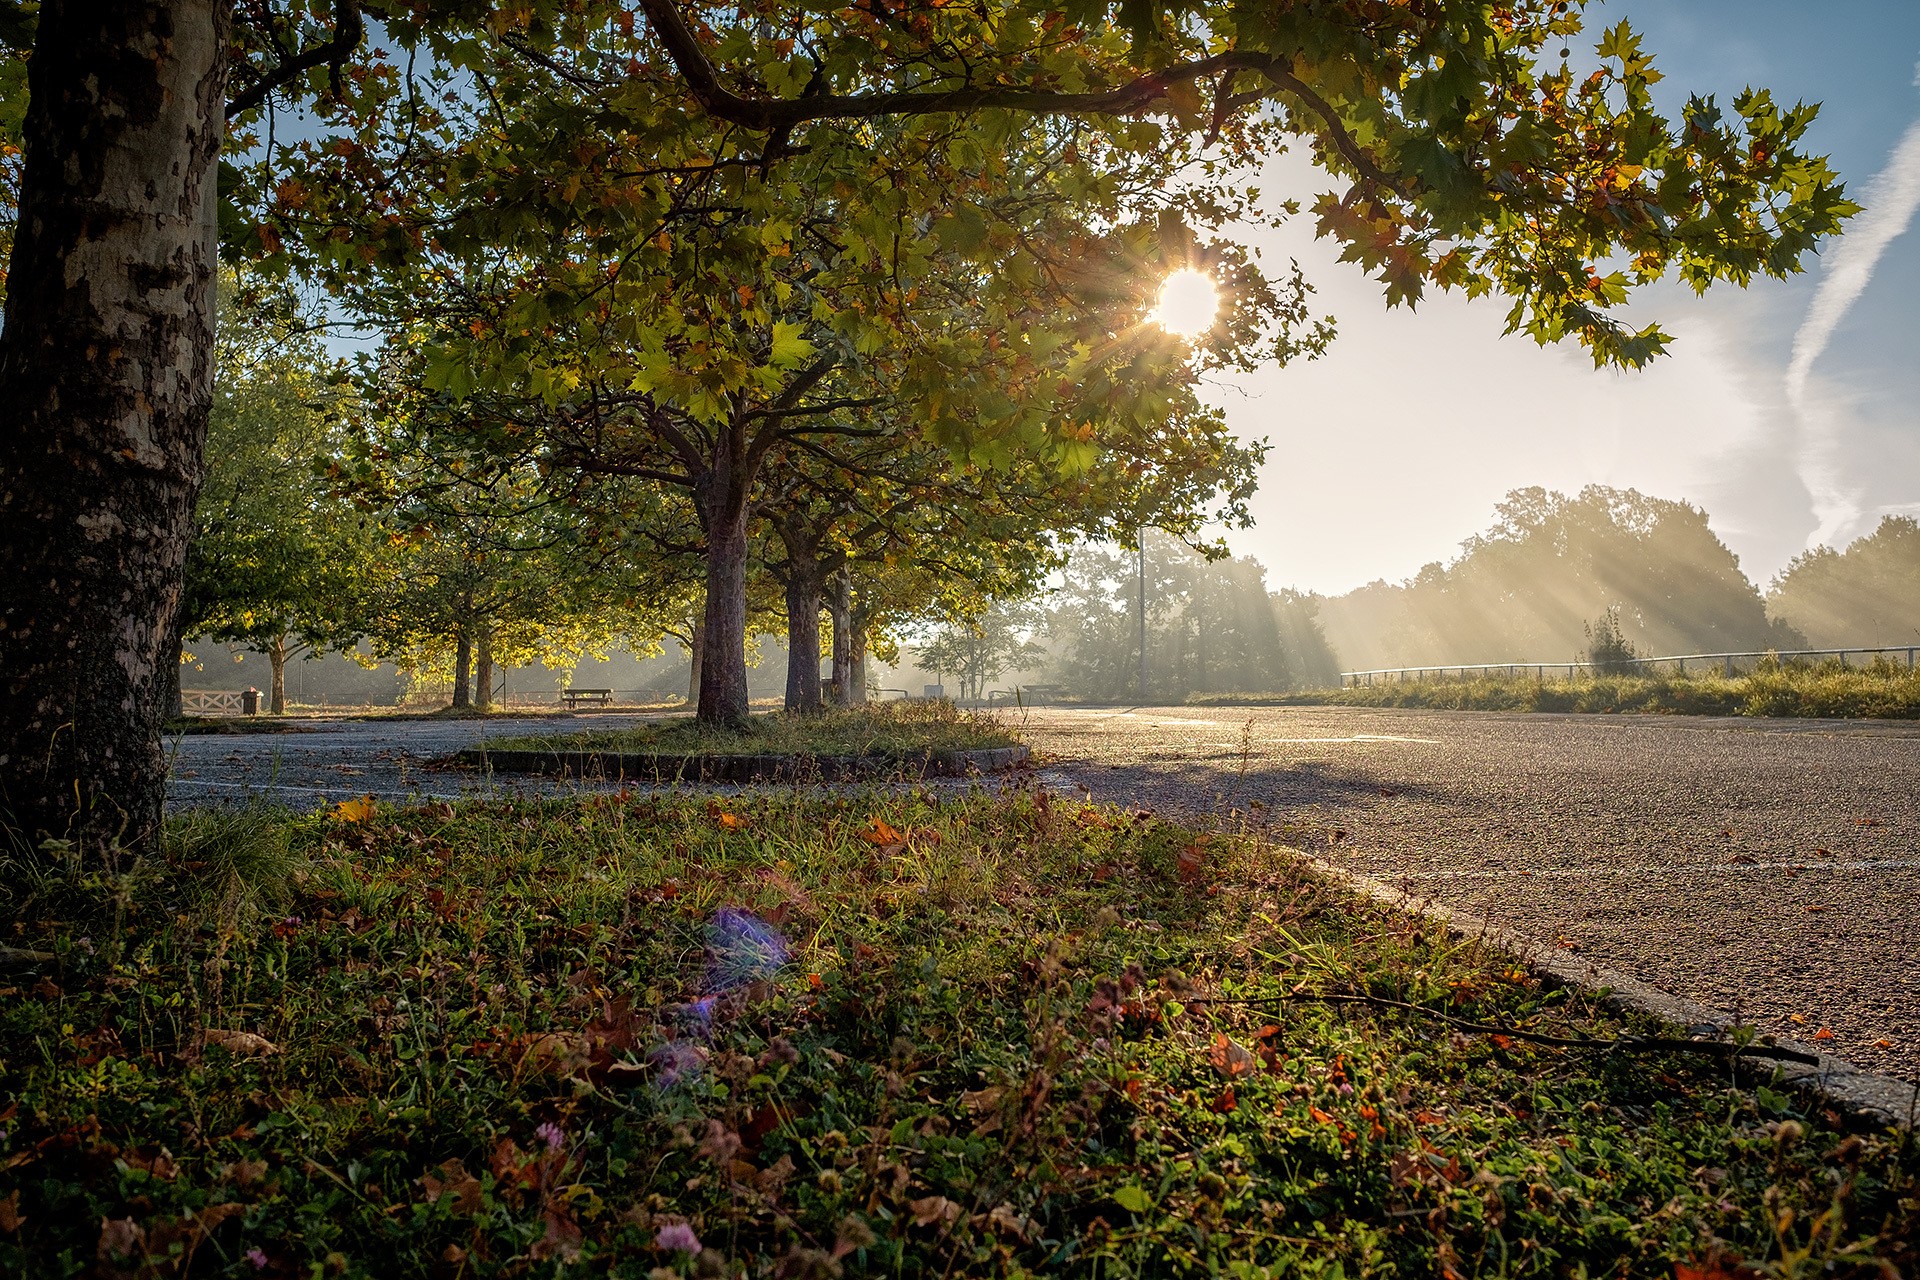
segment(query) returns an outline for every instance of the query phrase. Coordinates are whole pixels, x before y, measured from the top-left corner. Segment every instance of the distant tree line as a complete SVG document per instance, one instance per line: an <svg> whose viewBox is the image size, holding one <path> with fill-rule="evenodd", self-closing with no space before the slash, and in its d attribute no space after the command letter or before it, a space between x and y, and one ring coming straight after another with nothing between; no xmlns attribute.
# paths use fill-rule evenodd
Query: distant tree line
<svg viewBox="0 0 1920 1280"><path fill-rule="evenodd" d="M1157 533L1145 541L1146 697L1171 702L1198 693L1286 691L1335 685L1342 669L1537 661L1588 661L1615 673L1632 670L1634 656L1920 644L1920 519L1887 515L1876 531L1841 550L1820 546L1797 557L1761 593L1696 505L1593 485L1572 496L1535 487L1508 493L1489 529L1469 539L1451 563L1433 563L1400 584L1377 581L1335 598L1268 587L1261 563ZM1055 685L1070 696L1111 703L1141 698L1140 565L1132 548L1078 548L1046 595L1024 603L1001 603L964 624L939 628L914 654L922 667L958 675L957 694L973 698L996 679Z"/></svg>
<svg viewBox="0 0 1920 1280"><path fill-rule="evenodd" d="M1797 558L1762 593L1710 527L1707 512L1689 503L1646 496L1636 491L1589 485L1574 497L1536 487L1512 491L1498 507L1492 527L1468 540L1451 563L1431 563L1400 584L1379 581L1319 603L1326 635L1347 670L1415 665L1582 660L1600 643L1608 657L1911 643L1920 640L1920 526L1910 517L1888 517L1877 532L1840 552L1822 546Z"/></svg>

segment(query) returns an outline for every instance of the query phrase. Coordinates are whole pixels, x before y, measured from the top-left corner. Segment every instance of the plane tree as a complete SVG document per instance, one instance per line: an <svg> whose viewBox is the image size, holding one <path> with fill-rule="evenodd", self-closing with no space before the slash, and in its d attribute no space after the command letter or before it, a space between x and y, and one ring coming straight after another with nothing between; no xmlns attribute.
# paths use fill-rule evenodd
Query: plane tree
<svg viewBox="0 0 1920 1280"><path fill-rule="evenodd" d="M950 133L985 151L1041 125L1076 119L1125 153L1207 150L1180 199L1199 212L1231 203L1247 165L1281 136L1302 139L1332 178L1315 207L1320 227L1404 301L1432 284L1512 297L1514 325L1543 341L1576 338L1604 362L1643 363L1667 344L1657 326L1628 327L1614 317L1635 285L1674 271L1696 286L1788 272L1851 211L1826 165L1802 147L1813 113L1752 90L1724 108L1697 96L1671 121L1652 105L1653 65L1624 26L1606 33L1599 72L1579 77L1552 56L1580 30L1579 0L1288 7L1117 3L862 6L830 11L764 0L726 6L651 0L337 0L43 0L30 24L11 6L0 39L32 44L0 371L0 581L0 802L30 844L43 836L141 844L157 824L165 772L158 739L210 401L215 246L223 222L231 245L271 246L243 217L219 218L215 173L231 117L235 157L267 137L266 108L288 98L314 106L313 128L346 160L372 118L420 129L426 114L409 61L447 67L500 117L534 120L555 154L578 150L588 122L625 131L652 169L769 175L886 122ZM536 227L582 189L532 173L492 193L501 222ZM510 58L580 88L543 117L534 97L489 95L488 70ZM433 237L396 212L375 236L336 240L337 256L404 254ZM912 213L941 209L964 235L977 221L935 185L902 190ZM896 151L868 146L867 190L878 188ZM293 196L277 149L257 189ZM352 188L368 203L393 196L384 169ZM623 206L636 226L659 217L642 199ZM369 15L380 20L381 48L365 41ZM791 245L776 232L759 253Z"/></svg>
<svg viewBox="0 0 1920 1280"><path fill-rule="evenodd" d="M243 274L223 275L206 480L197 502L177 626L182 638L247 644L270 660L269 707L276 715L285 711L285 665L297 657L350 646L359 638L353 624L380 539L372 520L319 482L315 469L345 446L363 404L343 364L323 349L315 316L292 289Z"/></svg>
<svg viewBox="0 0 1920 1280"><path fill-rule="evenodd" d="M1088 189L1081 150L1098 142L1080 126L1009 137L989 155L949 134L901 139L925 163L912 182L873 182L875 130L785 161L771 175L743 166L678 168L661 179L657 144L614 135L553 164L542 128L523 133L512 115L446 132L444 171L460 175L456 189L411 206L419 243L389 261L372 247L373 268L330 269L339 201L283 200L280 226L355 308L394 326L422 328L419 377L427 388L472 408L463 426L476 448L522 449L530 436L546 441L545 465L677 486L690 496L707 552L701 718L736 722L745 716L745 590L757 484L769 460L844 439L935 443L958 457L1003 464L1022 456L1052 467L1084 465L1120 439L1155 435L1201 367L1184 346L1139 320L1153 299L1142 266L1195 248L1173 206L1151 222L1099 223L1122 212L1127 183L1149 190L1169 173L1158 158L1122 181ZM1289 352L1322 337L1306 320L1302 282L1269 285L1243 252L1225 244L1209 252L1245 285L1218 327L1222 351L1262 333ZM551 210L509 253L498 245L499 193L533 172L572 194L578 211ZM916 212L930 170L957 194L959 214ZM313 154L311 184L350 185L353 164ZM655 198L648 217L635 222L630 207Z"/></svg>

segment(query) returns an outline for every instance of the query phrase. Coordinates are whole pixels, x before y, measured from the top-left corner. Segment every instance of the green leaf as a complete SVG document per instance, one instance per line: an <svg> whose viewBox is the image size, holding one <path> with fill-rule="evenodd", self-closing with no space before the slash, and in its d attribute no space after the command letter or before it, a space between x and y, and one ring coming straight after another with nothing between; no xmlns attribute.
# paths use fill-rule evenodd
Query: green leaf
<svg viewBox="0 0 1920 1280"><path fill-rule="evenodd" d="M817 348L802 335L803 327L798 323L776 322L773 327L773 337L769 354L769 364L776 368L787 369L794 368L811 358Z"/></svg>
<svg viewBox="0 0 1920 1280"><path fill-rule="evenodd" d="M1153 1200L1145 1190L1137 1184L1129 1183L1117 1189L1112 1197L1116 1204L1134 1214L1144 1214L1150 1211L1153 1206Z"/></svg>

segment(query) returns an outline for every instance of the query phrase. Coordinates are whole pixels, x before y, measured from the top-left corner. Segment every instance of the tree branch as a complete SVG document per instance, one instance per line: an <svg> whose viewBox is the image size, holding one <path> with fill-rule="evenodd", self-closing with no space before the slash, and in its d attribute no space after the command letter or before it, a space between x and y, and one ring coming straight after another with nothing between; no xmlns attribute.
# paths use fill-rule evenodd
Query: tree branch
<svg viewBox="0 0 1920 1280"><path fill-rule="evenodd" d="M1009 109L1041 114L1127 114L1144 109L1164 97L1170 88L1209 76L1243 70L1263 74L1272 84L1302 100L1318 118L1334 149L1366 180L1391 187L1394 183L1361 148L1330 103L1293 74L1288 58L1253 51L1230 51L1141 75L1109 91L1086 93L1062 93L1004 85L928 91L898 91L844 95L813 93L790 99L748 98L727 89L674 0L640 0L640 7L696 100L712 116L756 130L783 131L813 120L936 114L987 109Z"/></svg>
<svg viewBox="0 0 1920 1280"><path fill-rule="evenodd" d="M230 120L262 104L272 92L314 67L331 64L337 68L359 46L364 34L364 25L357 0L334 0L334 34L329 41L306 50L278 64L228 102L224 115Z"/></svg>

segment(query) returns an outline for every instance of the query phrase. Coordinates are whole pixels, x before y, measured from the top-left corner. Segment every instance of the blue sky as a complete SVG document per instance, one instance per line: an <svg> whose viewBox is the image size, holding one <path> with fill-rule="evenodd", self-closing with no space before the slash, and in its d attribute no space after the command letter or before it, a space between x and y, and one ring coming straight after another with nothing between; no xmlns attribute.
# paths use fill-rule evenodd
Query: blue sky
<svg viewBox="0 0 1920 1280"><path fill-rule="evenodd" d="M1648 291L1634 314L1659 320L1679 338L1674 355L1645 373L1596 372L1578 348L1541 350L1523 338L1502 338L1500 303L1431 298L1415 313L1383 310L1377 288L1312 239L1305 223L1260 241L1268 256L1297 254L1342 333L1323 360L1237 378L1215 390L1240 434L1270 439L1275 449L1254 508L1259 525L1228 540L1268 565L1270 582L1336 593L1377 577L1405 578L1490 522L1493 506L1509 488L1538 484L1569 491L1598 482L1698 503L1759 584L1813 542L1843 545L1891 513L1920 514L1920 231L1907 230L1920 183L1920 0L1611 0L1592 9L1590 36L1624 16L1642 31L1663 72L1669 109L1691 91L1730 97L1747 84L1769 87L1779 99L1822 102L1811 145L1829 155L1867 212L1799 278L1695 297L1676 286ZM1271 163L1268 189L1308 195L1325 182L1295 156Z"/></svg>

